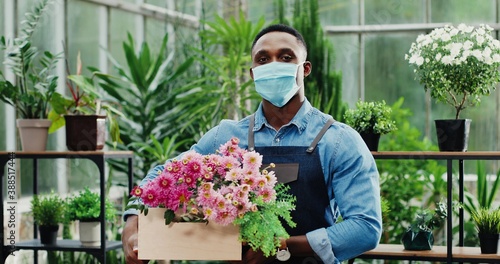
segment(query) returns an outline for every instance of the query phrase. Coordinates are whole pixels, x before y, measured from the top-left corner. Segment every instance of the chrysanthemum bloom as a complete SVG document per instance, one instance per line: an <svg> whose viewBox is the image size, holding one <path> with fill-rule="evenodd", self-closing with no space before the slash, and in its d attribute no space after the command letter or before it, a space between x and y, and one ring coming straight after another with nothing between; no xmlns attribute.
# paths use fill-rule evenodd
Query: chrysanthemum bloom
<svg viewBox="0 0 500 264"><path fill-rule="evenodd" d="M159 199L158 193L158 189L154 188L149 187L151 186L147 186L143 188L143 191L141 195L141 198L145 204L147 204L149 205L147 206L156 207L160 204L159 203L158 197Z"/></svg>
<svg viewBox="0 0 500 264"><path fill-rule="evenodd" d="M130 194L137 197L140 197L143 191L141 187L139 186L135 186L132 190Z"/></svg>
<svg viewBox="0 0 500 264"><path fill-rule="evenodd" d="M247 152L244 154L243 155L243 162L242 160L243 167L244 169L259 170L262 164L262 155L254 151L250 151L252 152Z"/></svg>

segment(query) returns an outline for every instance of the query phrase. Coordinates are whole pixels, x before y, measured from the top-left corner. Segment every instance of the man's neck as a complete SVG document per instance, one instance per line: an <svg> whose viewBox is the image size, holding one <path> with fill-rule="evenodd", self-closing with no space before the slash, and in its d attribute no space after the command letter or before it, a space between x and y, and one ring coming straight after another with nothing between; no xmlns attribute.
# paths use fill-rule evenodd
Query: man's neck
<svg viewBox="0 0 500 264"><path fill-rule="evenodd" d="M268 123L277 131L283 126L289 123L295 116L301 107L304 101L300 100L299 96L295 96L295 97L291 99L289 103L284 106L280 108L275 106L268 102L263 101L263 109L264 115Z"/></svg>

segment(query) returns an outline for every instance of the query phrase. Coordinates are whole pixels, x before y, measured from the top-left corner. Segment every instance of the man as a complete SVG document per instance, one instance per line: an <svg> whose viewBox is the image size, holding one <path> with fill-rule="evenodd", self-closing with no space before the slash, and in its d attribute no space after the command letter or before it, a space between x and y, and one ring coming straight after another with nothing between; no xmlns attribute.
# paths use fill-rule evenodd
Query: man
<svg viewBox="0 0 500 264"><path fill-rule="evenodd" d="M239 137L241 147L254 149L264 156L264 163L287 164L286 180L280 179L280 170L276 172L277 177L291 187L290 192L297 197L296 209L292 214L293 219L297 224L297 228L287 229L291 237L283 241L277 258L264 258L263 253L245 250L242 263L271 263L283 261L290 263L335 263L352 258L377 246L382 230L379 185L379 175L373 158L359 134L347 125L334 121L332 117L312 107L305 97L303 80L311 73L312 65L307 59L306 43L300 33L290 27L282 25L272 25L259 32L252 45L252 67L249 72L255 83L256 90L263 98L258 110L252 115L239 121L225 120L205 134L191 149L203 154L211 153L232 137ZM122 238L128 263L137 263L137 256L133 249L137 239L137 216L131 215L127 219ZM151 171L146 178L155 176L164 167L158 166ZM342 221L336 222L341 215Z"/></svg>

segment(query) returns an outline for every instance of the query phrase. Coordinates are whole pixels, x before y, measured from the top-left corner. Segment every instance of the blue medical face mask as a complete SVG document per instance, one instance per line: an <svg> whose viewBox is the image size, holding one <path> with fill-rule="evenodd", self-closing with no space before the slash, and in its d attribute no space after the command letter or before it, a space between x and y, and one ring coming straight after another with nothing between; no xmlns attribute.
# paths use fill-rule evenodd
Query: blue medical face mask
<svg viewBox="0 0 500 264"><path fill-rule="evenodd" d="M256 91L265 99L277 107L282 107L296 94L300 87L297 84L296 80L297 72L297 68L305 62L297 64L278 62L273 62L253 68L253 74Z"/></svg>

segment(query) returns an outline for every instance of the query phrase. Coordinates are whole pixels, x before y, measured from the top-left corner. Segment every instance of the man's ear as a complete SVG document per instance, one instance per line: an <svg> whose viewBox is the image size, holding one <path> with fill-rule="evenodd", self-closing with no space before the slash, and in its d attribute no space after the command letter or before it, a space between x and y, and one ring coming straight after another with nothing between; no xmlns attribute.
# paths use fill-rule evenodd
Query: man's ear
<svg viewBox="0 0 500 264"><path fill-rule="evenodd" d="M249 68L249 72L252 79L253 81L254 78L253 73L253 69L251 68Z"/></svg>
<svg viewBox="0 0 500 264"><path fill-rule="evenodd" d="M304 69L304 77L306 77L311 73L312 69L312 65L310 61L305 61L303 65Z"/></svg>

